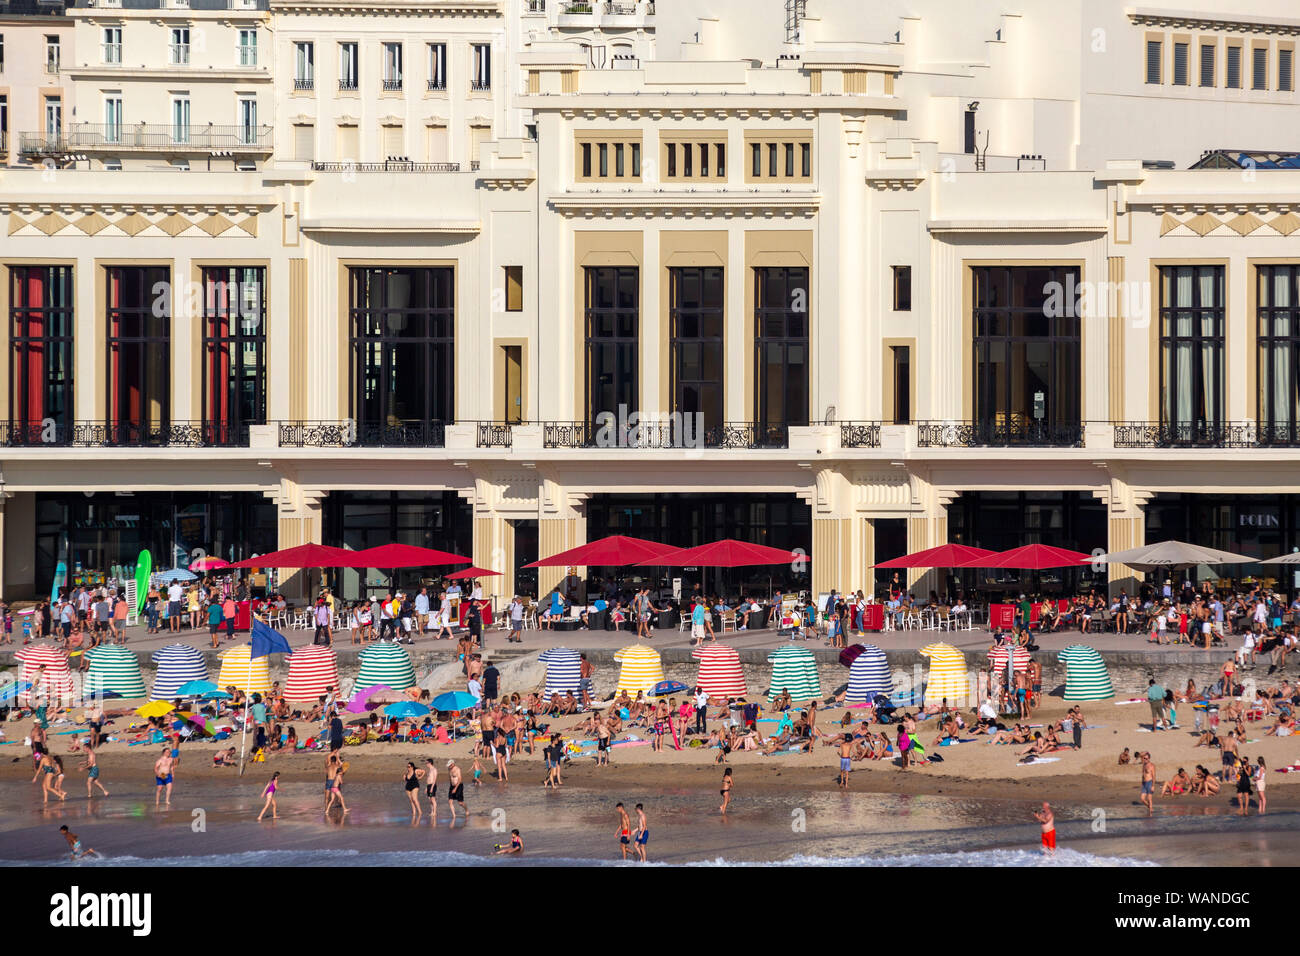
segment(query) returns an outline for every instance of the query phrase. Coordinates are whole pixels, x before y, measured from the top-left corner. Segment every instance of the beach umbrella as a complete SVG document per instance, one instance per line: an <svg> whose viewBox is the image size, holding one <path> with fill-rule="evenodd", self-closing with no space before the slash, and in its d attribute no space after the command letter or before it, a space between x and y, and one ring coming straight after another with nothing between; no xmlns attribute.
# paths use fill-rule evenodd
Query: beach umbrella
<svg viewBox="0 0 1300 956"><path fill-rule="evenodd" d="M27 705L36 700L50 699L55 700L72 698L75 693L75 685L68 663L68 655L57 645L45 642L23 646L13 655L20 663L18 679L30 683L30 689L18 693L18 703Z"/></svg>
<svg viewBox="0 0 1300 956"><path fill-rule="evenodd" d="M1009 654L1013 661L1013 673L1022 673L1028 671L1032 655L1023 647L1019 646L1009 647L1003 644L989 650L988 659L995 668L1006 671L1008 659Z"/></svg>
<svg viewBox="0 0 1300 956"><path fill-rule="evenodd" d="M350 560L346 567L388 569L418 567L430 567L451 564L469 563L471 558L445 551L399 543L392 543L349 553Z"/></svg>
<svg viewBox="0 0 1300 956"><path fill-rule="evenodd" d="M7 705L16 700L21 693L31 688L30 682L22 681L12 681L0 689L0 705Z"/></svg>
<svg viewBox="0 0 1300 956"><path fill-rule="evenodd" d="M174 581L192 581L197 580L197 575L183 568L174 568L158 573L156 576L157 580L164 583Z"/></svg>
<svg viewBox="0 0 1300 956"><path fill-rule="evenodd" d="M1039 544L1029 544L985 557L976 558L958 566L965 568L1039 570L1088 564L1096 560L1093 555L1061 548Z"/></svg>
<svg viewBox="0 0 1300 956"><path fill-rule="evenodd" d="M146 696L146 687L136 654L121 645L102 645L88 651L90 664L83 683L83 692L87 697L101 696L105 693L113 693L126 698L142 698Z"/></svg>
<svg viewBox="0 0 1300 956"><path fill-rule="evenodd" d="M477 704L477 699L472 695L466 692L454 691L439 695L432 700L433 709L442 712L453 712L473 709Z"/></svg>
<svg viewBox="0 0 1300 956"><path fill-rule="evenodd" d="M363 686L371 684L384 684L391 688L403 690L416 685L415 671L408 652L399 644L387 642L376 642L362 650L359 656L361 664L356 681Z"/></svg>
<svg viewBox="0 0 1300 956"><path fill-rule="evenodd" d="M257 556L230 564L229 568L310 568L357 567L351 563L355 552L343 549L311 543ZM374 565L362 565L368 567Z"/></svg>
<svg viewBox="0 0 1300 956"><path fill-rule="evenodd" d="M220 690L218 685L208 680L188 680L176 690L175 697L191 697L200 698Z"/></svg>
<svg viewBox="0 0 1300 956"><path fill-rule="evenodd" d="M876 568L950 568L963 566L968 563L989 558L995 555L995 551L959 544L949 543L909 554L876 564Z"/></svg>
<svg viewBox="0 0 1300 956"><path fill-rule="evenodd" d="M171 713L173 709L172 705L164 701L154 701L141 706L136 709L135 713L140 716L147 718L161 717Z"/></svg>
<svg viewBox="0 0 1300 956"><path fill-rule="evenodd" d="M501 576L502 572L494 571L473 566L469 568L464 569L445 575L446 578L450 580L479 578L477 577Z"/></svg>
<svg viewBox="0 0 1300 956"><path fill-rule="evenodd" d="M1300 551L1285 554L1258 562L1264 564L1269 564L1292 565L1300 564Z"/></svg>
<svg viewBox="0 0 1300 956"><path fill-rule="evenodd" d="M577 696L580 679L581 662L579 652L565 647L554 647L542 652L537 659L546 665L544 700L548 702L554 697L569 692Z"/></svg>
<svg viewBox="0 0 1300 956"><path fill-rule="evenodd" d="M1072 643L1058 652L1058 658L1066 667L1066 682L1064 699L1068 701L1083 701L1109 699L1115 694L1107 668L1100 654L1090 646Z"/></svg>
<svg viewBox="0 0 1300 956"><path fill-rule="evenodd" d="M198 697L199 700L227 700L232 699L232 695L226 692L219 690L215 690L203 694Z"/></svg>
<svg viewBox="0 0 1300 956"><path fill-rule="evenodd" d="M945 697L950 705L960 705L968 702L970 690L962 652L950 644L938 642L920 648L919 653L930 660L924 695L924 705L939 704Z"/></svg>
<svg viewBox="0 0 1300 956"><path fill-rule="evenodd" d="M200 557L194 560L189 566L189 571L206 571L223 569L230 566L230 562L215 556L208 555Z"/></svg>
<svg viewBox="0 0 1300 956"><path fill-rule="evenodd" d="M332 647L324 645L307 645L296 650L288 659L288 673L285 684L284 695L289 700L302 701L313 700L327 694L329 688L339 688L339 679L336 653Z"/></svg>
<svg viewBox="0 0 1300 956"><path fill-rule="evenodd" d="M666 696L672 694L683 693L689 689L684 683L674 680L664 680L657 683L652 690L652 696Z"/></svg>
<svg viewBox="0 0 1300 956"><path fill-rule="evenodd" d="M724 539L695 547L678 549L641 563L679 567L723 567L727 568L781 564L810 560L805 553L732 539Z"/></svg>
<svg viewBox="0 0 1300 956"><path fill-rule="evenodd" d="M621 664L621 669L616 694L626 691L633 697L639 692L652 695L655 685L664 679L660 653L641 643L624 647L615 653L614 661Z"/></svg>
<svg viewBox="0 0 1300 956"><path fill-rule="evenodd" d="M703 692L712 697L747 697L747 687L738 653L733 646L715 643L695 647L691 656L699 660L696 684Z"/></svg>
<svg viewBox="0 0 1300 956"><path fill-rule="evenodd" d="M1121 551L1100 555L1092 559L1100 563L1113 563L1122 564L1139 571L1172 570L1184 569L1200 565L1254 563L1259 559L1247 556L1177 540L1168 540ZM1270 563L1286 563L1273 559Z"/></svg>
<svg viewBox="0 0 1300 956"><path fill-rule="evenodd" d="M151 655L156 671L150 697L155 700L169 700L179 696L180 687L191 681L207 681L208 670L204 654L189 645L177 643L164 646Z"/></svg>
<svg viewBox="0 0 1300 956"><path fill-rule="evenodd" d="M269 657L251 658L252 649L251 644L243 644L230 649L221 655L221 666L217 681L220 686L233 686L250 695L254 693L267 694L271 689Z"/></svg>
<svg viewBox="0 0 1300 956"><path fill-rule="evenodd" d="M378 684L358 689L352 696L345 706L346 710L353 713L360 713L367 710L366 703L372 694L389 689L386 685Z"/></svg>
<svg viewBox="0 0 1300 956"><path fill-rule="evenodd" d="M379 705L397 703L409 699L408 694L393 688L384 688L369 696L366 701L367 709L373 709ZM408 692L414 689L418 698L419 688L407 688Z"/></svg>
<svg viewBox="0 0 1300 956"><path fill-rule="evenodd" d="M656 563L653 559L676 549L671 546L629 536L613 535L547 557L523 566L527 568L566 566L609 567Z"/></svg>
<svg viewBox="0 0 1300 956"><path fill-rule="evenodd" d="M894 688L892 675L889 669L885 652L875 644L860 644L861 651L853 660L850 666L848 686L845 699L846 703L869 703L879 694L890 695Z"/></svg>
<svg viewBox="0 0 1300 956"><path fill-rule="evenodd" d="M431 712L429 707L412 701L403 701L388 705L383 711L386 716L400 720L425 716Z"/></svg>
<svg viewBox="0 0 1300 956"><path fill-rule="evenodd" d="M798 701L814 700L821 697L820 681L816 661L809 649L791 644L786 644L772 652L767 659L773 666L772 676L767 697L769 703L783 692L788 690L792 699Z"/></svg>

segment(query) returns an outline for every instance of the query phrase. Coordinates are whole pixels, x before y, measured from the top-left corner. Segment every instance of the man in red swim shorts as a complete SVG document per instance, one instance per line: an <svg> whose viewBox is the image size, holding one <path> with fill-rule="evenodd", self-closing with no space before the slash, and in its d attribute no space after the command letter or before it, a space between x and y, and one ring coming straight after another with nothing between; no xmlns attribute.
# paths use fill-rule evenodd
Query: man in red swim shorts
<svg viewBox="0 0 1300 956"><path fill-rule="evenodd" d="M1041 811L1035 811L1033 815L1042 827L1041 840L1043 851L1047 853L1054 853L1056 848L1056 834L1054 822L1054 815L1048 802L1044 800Z"/></svg>

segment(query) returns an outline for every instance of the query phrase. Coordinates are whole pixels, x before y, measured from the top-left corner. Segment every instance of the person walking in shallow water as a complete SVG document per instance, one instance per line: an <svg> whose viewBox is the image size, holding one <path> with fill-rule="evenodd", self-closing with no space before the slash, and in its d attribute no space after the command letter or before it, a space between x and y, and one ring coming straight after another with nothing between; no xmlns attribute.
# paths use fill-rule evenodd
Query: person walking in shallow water
<svg viewBox="0 0 1300 956"><path fill-rule="evenodd" d="M719 809L721 813L725 815L732 799L733 785L732 768L729 767L725 769L721 785L720 795L722 798L722 803Z"/></svg>
<svg viewBox="0 0 1300 956"><path fill-rule="evenodd" d="M270 780L264 789L262 795L265 799L264 805L257 819L260 823L268 808L272 811L272 819L278 819L278 810L276 802L275 795L277 788L277 782L280 774L277 770L272 776Z"/></svg>
<svg viewBox="0 0 1300 956"><path fill-rule="evenodd" d="M93 746L87 746L81 768L87 770L87 799L91 798L93 794L93 787L97 785L105 797L110 796L100 780L100 770Z"/></svg>
<svg viewBox="0 0 1300 956"><path fill-rule="evenodd" d="M1034 811L1034 816L1041 826L1041 844L1043 852L1054 855L1056 848L1056 831L1054 821L1054 814L1048 801L1043 801L1041 811Z"/></svg>

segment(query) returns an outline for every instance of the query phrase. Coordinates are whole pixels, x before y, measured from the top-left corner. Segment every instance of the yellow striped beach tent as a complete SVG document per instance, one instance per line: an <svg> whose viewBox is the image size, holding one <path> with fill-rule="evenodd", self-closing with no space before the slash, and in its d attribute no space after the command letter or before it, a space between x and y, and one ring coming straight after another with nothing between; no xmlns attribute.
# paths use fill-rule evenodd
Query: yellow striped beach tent
<svg viewBox="0 0 1300 956"><path fill-rule="evenodd" d="M647 696L651 695L656 684L664 679L660 654L648 646L642 644L628 645L616 652L614 659L621 667L616 694L626 691L634 697L639 690Z"/></svg>
<svg viewBox="0 0 1300 956"><path fill-rule="evenodd" d="M967 704L970 693L969 681L966 671L963 652L951 645L940 641L920 648L919 653L930 660L923 700L924 706L941 704L945 697L951 706Z"/></svg>
<svg viewBox="0 0 1300 956"><path fill-rule="evenodd" d="M1115 694L1107 668L1100 654L1092 647L1074 643L1058 651L1058 659L1066 666L1066 678L1064 699L1068 701L1086 701L1108 699Z"/></svg>
<svg viewBox="0 0 1300 956"><path fill-rule="evenodd" d="M223 690L229 686L233 686L249 694L255 693L266 694L270 692L272 684L270 673L270 657L266 656L251 661L251 644L245 644L233 648L221 655L222 663L216 683Z"/></svg>
<svg viewBox="0 0 1300 956"><path fill-rule="evenodd" d="M90 663L83 686L84 695L93 697L106 691L115 693L124 698L143 698L146 694L146 687L136 654L122 645L102 645L88 651Z"/></svg>
<svg viewBox="0 0 1300 956"><path fill-rule="evenodd" d="M416 677L411 658L405 648L395 643L380 641L367 646L359 655L361 663L355 686L361 688L382 684L401 692L417 685Z"/></svg>
<svg viewBox="0 0 1300 956"><path fill-rule="evenodd" d="M773 666L772 677L767 697L769 703L787 689L794 701L814 700L821 697L820 682L816 660L809 649L791 644L786 644L772 652L767 659Z"/></svg>

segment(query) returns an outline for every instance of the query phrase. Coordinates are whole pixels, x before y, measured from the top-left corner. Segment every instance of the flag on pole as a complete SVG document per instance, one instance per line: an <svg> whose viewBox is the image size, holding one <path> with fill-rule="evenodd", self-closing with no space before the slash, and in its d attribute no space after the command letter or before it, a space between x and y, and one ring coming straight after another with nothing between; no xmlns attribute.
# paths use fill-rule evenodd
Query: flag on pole
<svg viewBox="0 0 1300 956"><path fill-rule="evenodd" d="M251 632L251 649L250 660L268 656L272 653L279 653L292 654L292 650L284 636L260 620L254 619Z"/></svg>

